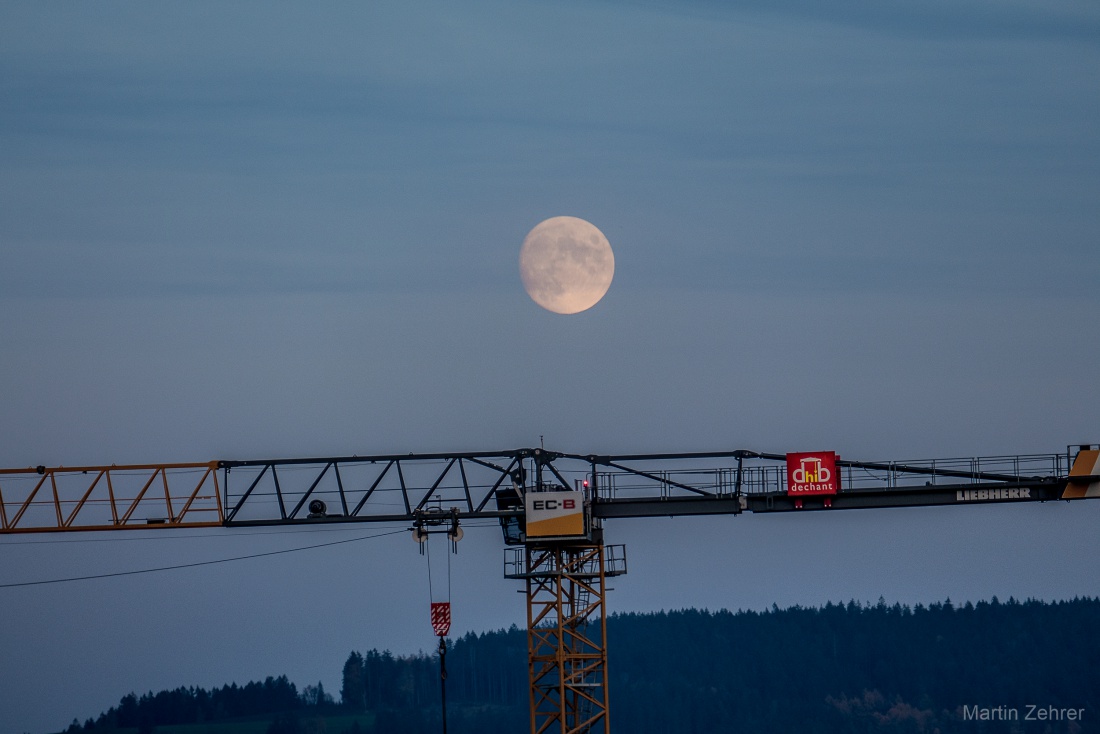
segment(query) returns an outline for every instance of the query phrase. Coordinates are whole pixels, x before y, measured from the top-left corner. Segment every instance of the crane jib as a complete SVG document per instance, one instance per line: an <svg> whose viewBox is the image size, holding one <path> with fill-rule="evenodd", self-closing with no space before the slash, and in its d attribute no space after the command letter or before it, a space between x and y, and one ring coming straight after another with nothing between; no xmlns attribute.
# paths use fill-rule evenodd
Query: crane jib
<svg viewBox="0 0 1100 734"><path fill-rule="evenodd" d="M341 523L409 523L423 553L432 533L446 533L454 552L465 521L490 519L499 523L506 545L505 576L525 584L531 731L590 731L607 723L606 580L627 573L625 546L603 544L603 522L618 518L816 511L1073 500L1100 497L1100 445L1078 445L1062 453L894 462L852 462L829 450L770 454L747 451L617 455L571 454L535 449L467 453L354 456L194 463L0 469L0 533L13 533ZM429 598L432 629L439 638L441 699L446 723L446 641L451 625L448 576L447 602Z"/></svg>
<svg viewBox="0 0 1100 734"><path fill-rule="evenodd" d="M412 522L417 514L435 509L455 513L459 520L488 519L514 525L553 501L548 494L537 504L525 505L526 495L547 492L577 492L586 518L602 518L755 513L1085 499L1100 496L1100 446L1083 444L1058 453L893 462L848 460L828 451L776 454L742 451L610 455L566 453L530 448L483 452L372 455L190 463L39 467L0 470L0 533L372 522Z"/></svg>

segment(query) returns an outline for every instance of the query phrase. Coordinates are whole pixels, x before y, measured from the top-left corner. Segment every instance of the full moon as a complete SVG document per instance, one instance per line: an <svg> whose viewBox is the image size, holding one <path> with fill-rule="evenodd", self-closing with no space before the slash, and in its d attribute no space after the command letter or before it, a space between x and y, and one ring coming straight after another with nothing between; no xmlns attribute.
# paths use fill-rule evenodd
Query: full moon
<svg viewBox="0 0 1100 734"><path fill-rule="evenodd" d="M608 240L598 228L583 219L567 216L559 216L545 220L533 228L524 239L519 258L520 273L526 292L540 307L559 314L573 314L589 309L602 299L611 284L614 272L614 256Z"/></svg>

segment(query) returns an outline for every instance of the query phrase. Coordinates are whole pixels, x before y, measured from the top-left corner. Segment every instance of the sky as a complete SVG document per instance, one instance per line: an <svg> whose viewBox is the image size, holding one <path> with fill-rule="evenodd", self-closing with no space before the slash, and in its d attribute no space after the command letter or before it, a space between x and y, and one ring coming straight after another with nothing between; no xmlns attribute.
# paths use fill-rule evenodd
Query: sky
<svg viewBox="0 0 1100 734"><path fill-rule="evenodd" d="M835 450L848 459L880 460L1063 452L1069 443L1100 442L1096 369L1100 222L1100 10L1091 2L679 2L471 2L461 3L2 3L0 20L0 465L8 467L506 449L539 445L574 453ZM405 654L432 648L426 561L405 533L260 559L120 578L0 590L0 730L44 734L104 711L126 693L287 675L301 687L319 680L335 691L348 652L378 648ZM1100 506L1063 504L609 521L606 540L627 545L630 574L615 580L611 611L763 607L883 598L904 603L1100 594L1094 547ZM338 529L181 531L4 537L0 542L0 584L206 561L376 535L396 528L362 526ZM517 266L521 242L535 224L554 215L585 218L606 234L615 254L615 281L595 308L569 317L543 311L525 295ZM492 630L525 620L517 583L504 580L500 532L471 527L451 563L455 632Z"/></svg>

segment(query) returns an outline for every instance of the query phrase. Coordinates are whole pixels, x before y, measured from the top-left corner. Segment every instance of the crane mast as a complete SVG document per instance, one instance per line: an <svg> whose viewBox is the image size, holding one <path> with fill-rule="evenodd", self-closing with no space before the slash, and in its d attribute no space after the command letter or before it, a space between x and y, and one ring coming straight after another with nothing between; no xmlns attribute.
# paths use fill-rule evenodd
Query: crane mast
<svg viewBox="0 0 1100 734"><path fill-rule="evenodd" d="M893 462L851 461L829 452L774 454L745 451L610 455L562 453L535 448L482 452L353 456L190 463L0 469L0 534L21 533L347 523L409 523L416 534L445 523L455 538L463 521L492 519L500 524L506 545L505 577L524 582L527 611L528 662L531 734L609 732L606 632L606 579L626 573L625 547L604 544L603 522L617 518L787 512L814 512L853 509L1065 501L1100 497L1100 444L1073 445L1059 453Z"/></svg>

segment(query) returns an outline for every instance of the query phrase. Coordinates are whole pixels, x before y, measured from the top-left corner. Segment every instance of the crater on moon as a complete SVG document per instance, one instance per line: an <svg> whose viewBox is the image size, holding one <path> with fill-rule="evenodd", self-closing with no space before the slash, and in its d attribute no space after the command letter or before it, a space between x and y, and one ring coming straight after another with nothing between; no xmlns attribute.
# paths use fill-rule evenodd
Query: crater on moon
<svg viewBox="0 0 1100 734"><path fill-rule="evenodd" d="M573 314L589 309L602 299L611 284L614 272L614 256L608 240L598 228L583 219L567 216L559 216L545 220L533 228L524 239L519 258L520 273L527 294L540 306L557 314Z"/></svg>

